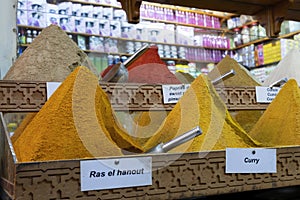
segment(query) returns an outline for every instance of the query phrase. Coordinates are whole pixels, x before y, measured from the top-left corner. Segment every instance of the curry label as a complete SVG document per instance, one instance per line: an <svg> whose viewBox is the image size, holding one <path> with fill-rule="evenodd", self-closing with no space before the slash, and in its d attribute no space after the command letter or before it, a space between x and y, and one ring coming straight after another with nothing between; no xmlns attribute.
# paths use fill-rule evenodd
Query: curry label
<svg viewBox="0 0 300 200"><path fill-rule="evenodd" d="M226 151L226 165L225 169L226 173L275 173L277 172L276 165L276 149L256 148L227 148Z"/></svg>
<svg viewBox="0 0 300 200"><path fill-rule="evenodd" d="M152 184L152 157L140 157L138 158L128 158L110 159L88 160L82 160L80 163L81 190L82 191L97 190L119 188L150 185Z"/></svg>

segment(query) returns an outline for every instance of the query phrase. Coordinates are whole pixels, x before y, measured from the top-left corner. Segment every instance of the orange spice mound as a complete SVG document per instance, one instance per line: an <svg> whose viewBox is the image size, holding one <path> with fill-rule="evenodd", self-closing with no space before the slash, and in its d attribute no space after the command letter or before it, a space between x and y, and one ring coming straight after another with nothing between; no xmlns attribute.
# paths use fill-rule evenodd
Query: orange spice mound
<svg viewBox="0 0 300 200"><path fill-rule="evenodd" d="M300 145L300 90L297 83L296 79L290 79L281 89L275 98L270 104L262 116L253 128L249 134L255 139L260 142L265 146L271 146L269 147L277 146Z"/></svg>
<svg viewBox="0 0 300 200"><path fill-rule="evenodd" d="M144 147L146 151L162 142L167 142L173 138L198 126L202 129L203 134L197 137L191 141L179 146L170 152L191 152L207 150L223 150L227 147L255 147L260 144L249 137L241 127L233 121L226 107L205 75L199 75L191 85L191 86L184 94L179 101L168 115L166 119L154 136L148 140Z"/></svg>
<svg viewBox="0 0 300 200"><path fill-rule="evenodd" d="M125 149L130 151L141 152L138 146L124 130L120 128L119 124L115 121L113 112L110 103L106 94L99 85L97 77L84 67L77 67L60 86L27 126L24 131L16 140L13 144L19 162L71 159L108 156L118 156L122 155L121 149Z"/></svg>

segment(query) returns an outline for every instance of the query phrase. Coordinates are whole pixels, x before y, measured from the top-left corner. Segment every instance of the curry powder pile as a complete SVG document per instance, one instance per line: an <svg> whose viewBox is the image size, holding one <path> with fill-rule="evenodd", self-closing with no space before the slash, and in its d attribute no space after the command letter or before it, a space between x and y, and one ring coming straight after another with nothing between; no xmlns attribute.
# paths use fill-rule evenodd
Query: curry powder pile
<svg viewBox="0 0 300 200"><path fill-rule="evenodd" d="M179 146L170 152L191 152L207 150L223 150L227 147L255 147L260 144L249 137L241 127L233 121L225 105L206 76L204 75L200 75L192 82L191 86L184 94L169 114L159 129L154 136L150 138L144 146L145 152L158 144L162 142L164 143L169 141L173 138L198 126L202 129L203 134L197 137L191 141Z"/></svg>
<svg viewBox="0 0 300 200"><path fill-rule="evenodd" d="M290 79L281 89L275 98L270 104L262 116L253 128L249 134L255 139L260 142L265 146L269 146L272 147L277 146L300 145L300 90L297 83L296 79Z"/></svg>
<svg viewBox="0 0 300 200"><path fill-rule="evenodd" d="M208 75L211 80L213 80L228 72L233 69L235 71L235 75L232 75L219 82L214 85L218 87L226 86L224 87L253 86L251 87L259 86L262 84L254 78L248 71L235 60L234 59L229 57L230 56L226 56L225 58L220 61L217 65ZM253 127L262 115L263 111L259 110L240 110L238 111L230 111L230 113L235 120L241 125L246 132L249 132Z"/></svg>
<svg viewBox="0 0 300 200"><path fill-rule="evenodd" d="M114 114L107 96L98 83L98 79L91 71L84 67L77 67L66 79L55 92L31 121L26 127L22 134L16 140L13 144L19 162L70 159L75 159L91 157L112 156L118 156L123 155L120 149L125 149L129 151L141 152L139 147L121 127L115 119Z"/></svg>

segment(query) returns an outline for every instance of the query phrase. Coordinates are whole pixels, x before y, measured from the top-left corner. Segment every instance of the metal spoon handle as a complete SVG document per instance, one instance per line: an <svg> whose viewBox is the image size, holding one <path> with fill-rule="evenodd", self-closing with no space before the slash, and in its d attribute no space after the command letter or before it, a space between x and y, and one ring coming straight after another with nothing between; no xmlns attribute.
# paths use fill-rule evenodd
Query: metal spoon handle
<svg viewBox="0 0 300 200"><path fill-rule="evenodd" d="M163 152L167 152L176 147L192 139L197 136L202 134L202 131L199 126L198 126L193 129L181 135L166 143L161 146Z"/></svg>
<svg viewBox="0 0 300 200"><path fill-rule="evenodd" d="M212 84L214 84L220 81L230 75L234 75L235 73L235 72L232 68L230 71L226 73L212 81L211 80Z"/></svg>

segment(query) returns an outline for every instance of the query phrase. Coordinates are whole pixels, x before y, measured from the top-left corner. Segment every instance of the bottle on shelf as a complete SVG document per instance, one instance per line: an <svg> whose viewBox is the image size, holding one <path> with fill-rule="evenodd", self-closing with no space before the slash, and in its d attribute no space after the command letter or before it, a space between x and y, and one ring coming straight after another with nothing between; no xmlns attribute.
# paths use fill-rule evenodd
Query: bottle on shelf
<svg viewBox="0 0 300 200"><path fill-rule="evenodd" d="M242 36L242 40L243 44L251 42L250 41L250 31L248 26L244 25L241 32Z"/></svg>
<svg viewBox="0 0 300 200"><path fill-rule="evenodd" d="M234 35L234 43L235 47L237 47L241 45L242 45L242 36L240 32L240 29L239 28L235 28L234 31L235 32Z"/></svg>
<svg viewBox="0 0 300 200"><path fill-rule="evenodd" d="M253 22L250 29L250 41L254 41L258 39L259 39L258 31L258 27L257 22Z"/></svg>
<svg viewBox="0 0 300 200"><path fill-rule="evenodd" d="M27 32L26 38L26 42L27 44L31 44L33 39L32 32L31 30L27 30L26 34Z"/></svg>
<svg viewBox="0 0 300 200"><path fill-rule="evenodd" d="M20 28L19 31L18 36L19 44L26 44L26 39L25 32L23 28Z"/></svg>

